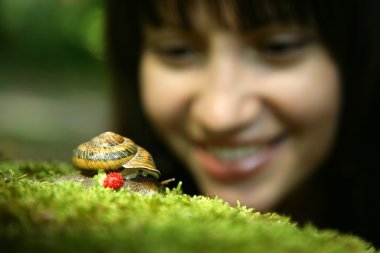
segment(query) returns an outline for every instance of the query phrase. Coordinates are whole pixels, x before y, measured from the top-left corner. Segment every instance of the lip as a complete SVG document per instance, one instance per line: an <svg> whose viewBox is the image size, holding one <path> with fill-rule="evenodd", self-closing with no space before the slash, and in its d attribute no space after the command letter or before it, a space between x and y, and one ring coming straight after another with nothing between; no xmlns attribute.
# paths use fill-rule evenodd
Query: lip
<svg viewBox="0 0 380 253"><path fill-rule="evenodd" d="M205 149L208 144L198 145L195 151L195 155L197 160L206 173L212 178L218 181L226 183L232 183L247 180L256 176L265 169L266 165L275 157L283 143L285 138L284 134L279 136L268 142L263 149L256 154L239 159L238 160L228 161L221 160ZM236 148L248 145L247 143L238 145L237 143L231 144L233 142L228 142L228 144L220 142L220 146L222 146L231 148L236 147Z"/></svg>

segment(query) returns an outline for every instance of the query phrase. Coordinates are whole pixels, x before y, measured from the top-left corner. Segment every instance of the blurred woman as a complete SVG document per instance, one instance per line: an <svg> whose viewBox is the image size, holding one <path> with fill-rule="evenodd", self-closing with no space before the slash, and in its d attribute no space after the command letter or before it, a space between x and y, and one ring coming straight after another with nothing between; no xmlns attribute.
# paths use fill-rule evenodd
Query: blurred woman
<svg viewBox="0 0 380 253"><path fill-rule="evenodd" d="M379 38L374 28L375 16L370 13L376 9L373 2L346 2L279 0L221 1L141 1L137 4L108 1L108 50L115 81L115 96L117 131L131 138L151 152L164 175L184 182L185 193L217 196L234 205L238 202L261 211L275 211L288 215L300 223L309 221L321 227L337 228L342 231L356 233L376 243L376 228L373 224L378 207L378 198L375 194L376 153L375 146L379 140L374 116L378 109L376 98L378 94L378 60L372 55L379 51L375 46Z"/></svg>

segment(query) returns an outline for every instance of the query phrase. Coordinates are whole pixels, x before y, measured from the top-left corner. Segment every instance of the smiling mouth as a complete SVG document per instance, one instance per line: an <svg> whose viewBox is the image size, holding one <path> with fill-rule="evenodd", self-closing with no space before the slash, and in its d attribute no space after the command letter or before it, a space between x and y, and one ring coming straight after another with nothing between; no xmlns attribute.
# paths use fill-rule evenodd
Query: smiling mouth
<svg viewBox="0 0 380 253"><path fill-rule="evenodd" d="M262 152L263 149L267 147L267 145L246 145L248 146L236 147L231 147L211 146L206 148L206 150L216 158L221 161L229 162L238 160L243 159L250 156L254 156L261 152Z"/></svg>
<svg viewBox="0 0 380 253"><path fill-rule="evenodd" d="M274 158L281 145L284 141L286 135L282 134L272 140L264 144L232 145L205 145L196 150L196 156L202 167L209 176L221 182L233 182L245 180L258 174L265 166L268 162Z"/></svg>

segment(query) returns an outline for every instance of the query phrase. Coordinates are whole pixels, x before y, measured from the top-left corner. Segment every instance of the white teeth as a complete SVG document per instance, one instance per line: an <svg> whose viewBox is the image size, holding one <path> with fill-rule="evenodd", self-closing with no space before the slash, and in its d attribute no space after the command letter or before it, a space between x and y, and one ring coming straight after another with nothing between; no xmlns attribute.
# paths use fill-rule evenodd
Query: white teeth
<svg viewBox="0 0 380 253"><path fill-rule="evenodd" d="M221 160L230 161L238 160L246 157L255 155L262 151L263 150L263 146L251 145L252 146L236 147L209 147L207 150L217 158Z"/></svg>

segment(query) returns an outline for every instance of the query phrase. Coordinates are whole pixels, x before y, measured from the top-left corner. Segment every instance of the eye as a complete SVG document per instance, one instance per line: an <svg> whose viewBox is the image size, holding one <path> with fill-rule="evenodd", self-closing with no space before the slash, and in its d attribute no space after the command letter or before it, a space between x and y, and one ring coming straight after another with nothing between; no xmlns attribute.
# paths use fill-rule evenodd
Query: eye
<svg viewBox="0 0 380 253"><path fill-rule="evenodd" d="M178 42L166 42L158 43L153 47L153 51L157 58L164 63L174 67L181 67L196 64L200 60L201 54L201 49L194 43L186 41L180 41Z"/></svg>
<svg viewBox="0 0 380 253"><path fill-rule="evenodd" d="M302 56L302 54L306 48L310 45L312 40L308 37L290 33L290 34L286 33L268 37L259 41L256 46L257 51L259 56L260 56L266 60L280 63L292 61L297 59Z"/></svg>
<svg viewBox="0 0 380 253"><path fill-rule="evenodd" d="M294 53L298 50L303 48L307 42L303 41L284 42L280 42L274 41L263 45L259 48L262 53L274 56L275 57L281 57Z"/></svg>
<svg viewBox="0 0 380 253"><path fill-rule="evenodd" d="M295 54L305 47L307 45L307 41L303 40L298 40L294 41L270 41L261 45L259 45L259 52L269 57L278 58L282 58L291 56Z"/></svg>

